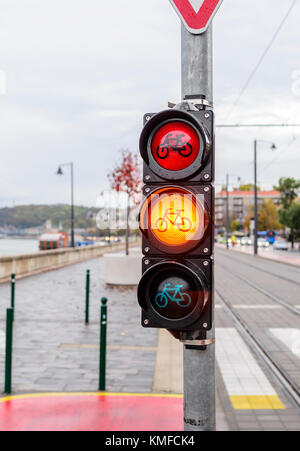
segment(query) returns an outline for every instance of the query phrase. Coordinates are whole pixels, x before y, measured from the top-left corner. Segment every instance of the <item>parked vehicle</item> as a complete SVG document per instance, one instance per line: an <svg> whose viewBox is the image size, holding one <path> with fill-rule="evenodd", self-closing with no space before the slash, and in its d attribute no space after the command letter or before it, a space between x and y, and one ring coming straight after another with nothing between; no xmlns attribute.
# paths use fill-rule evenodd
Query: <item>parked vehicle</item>
<svg viewBox="0 0 300 451"><path fill-rule="evenodd" d="M258 247L261 248L269 248L270 246L269 242L262 238L258 239Z"/></svg>
<svg viewBox="0 0 300 451"><path fill-rule="evenodd" d="M251 246L252 244L252 240L248 237L242 237L240 241L240 244L243 246Z"/></svg>
<svg viewBox="0 0 300 451"><path fill-rule="evenodd" d="M285 240L278 240L274 243L273 248L276 250L283 250L288 251L289 249L289 243Z"/></svg>

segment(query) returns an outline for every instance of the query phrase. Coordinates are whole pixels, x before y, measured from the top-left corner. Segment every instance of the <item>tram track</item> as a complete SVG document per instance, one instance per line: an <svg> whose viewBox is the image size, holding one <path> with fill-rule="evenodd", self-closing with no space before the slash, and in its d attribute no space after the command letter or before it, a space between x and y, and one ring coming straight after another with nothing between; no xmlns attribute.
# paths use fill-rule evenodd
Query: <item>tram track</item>
<svg viewBox="0 0 300 451"><path fill-rule="evenodd" d="M232 256L232 252L229 257L227 252L226 251L225 253L223 249L218 248L218 250L222 255L222 257L224 257L243 265L246 266L250 267L258 271L272 276L276 278L280 278L280 279L288 282L300 287L300 282L298 282L293 279L277 274L262 268L254 265L254 264L247 262L243 259L236 258L236 256ZM271 263L275 263L284 265L286 263L282 262L277 262L270 260ZM300 277L300 267L299 269L299 279ZM290 266L286 265L287 266L290 268ZM294 269L297 271L297 268Z"/></svg>
<svg viewBox="0 0 300 451"><path fill-rule="evenodd" d="M292 378L281 366L267 351L258 337L254 333L251 328L236 310L231 305L216 288L216 292L219 299L220 303L228 317L230 317L238 331L256 355L266 366L270 372L296 407L300 410L300 390L298 386Z"/></svg>
<svg viewBox="0 0 300 451"><path fill-rule="evenodd" d="M231 275L237 278L246 284L270 299L277 304L285 308L295 315L300 316L300 310L289 303L279 298L263 288L259 286L255 283L251 281L240 274L239 274L231 269L230 268L230 272L227 267L219 262L218 261L218 266L224 270L229 271Z"/></svg>

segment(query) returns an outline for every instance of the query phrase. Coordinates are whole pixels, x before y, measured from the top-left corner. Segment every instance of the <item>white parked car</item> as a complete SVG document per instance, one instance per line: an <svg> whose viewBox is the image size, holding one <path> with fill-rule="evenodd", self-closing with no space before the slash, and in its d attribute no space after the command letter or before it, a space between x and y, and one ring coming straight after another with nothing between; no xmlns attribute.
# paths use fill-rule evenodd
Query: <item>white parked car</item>
<svg viewBox="0 0 300 451"><path fill-rule="evenodd" d="M273 248L276 250L284 250L288 251L289 249L289 243L285 240L278 240L274 242Z"/></svg>
<svg viewBox="0 0 300 451"><path fill-rule="evenodd" d="M248 246L252 245L252 240L248 237L242 237L241 240L240 244L243 246L245 245Z"/></svg>
<svg viewBox="0 0 300 451"><path fill-rule="evenodd" d="M259 238L258 241L258 247L261 248L269 248L270 246L269 242L267 241L263 238Z"/></svg>

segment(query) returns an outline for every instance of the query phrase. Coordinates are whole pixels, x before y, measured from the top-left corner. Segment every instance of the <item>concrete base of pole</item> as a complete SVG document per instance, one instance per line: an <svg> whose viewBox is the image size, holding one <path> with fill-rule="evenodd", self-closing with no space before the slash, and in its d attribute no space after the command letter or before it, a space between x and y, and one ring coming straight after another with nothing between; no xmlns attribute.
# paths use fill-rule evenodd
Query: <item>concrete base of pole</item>
<svg viewBox="0 0 300 451"><path fill-rule="evenodd" d="M141 266L141 261L142 257L140 253L136 253L132 252L129 256L117 254L108 254L104 255L105 276L105 280L106 284L110 285L119 286L117 285L126 286L137 286L142 275Z"/></svg>

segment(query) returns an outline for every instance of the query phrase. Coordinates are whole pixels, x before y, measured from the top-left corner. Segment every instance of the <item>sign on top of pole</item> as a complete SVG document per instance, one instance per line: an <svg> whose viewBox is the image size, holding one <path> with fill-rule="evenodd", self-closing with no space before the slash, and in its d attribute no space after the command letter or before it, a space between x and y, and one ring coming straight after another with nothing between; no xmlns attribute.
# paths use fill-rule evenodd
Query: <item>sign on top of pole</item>
<svg viewBox="0 0 300 451"><path fill-rule="evenodd" d="M170 0L171 3L187 29L190 33L195 34L201 34L205 32L221 4L223 0Z"/></svg>

